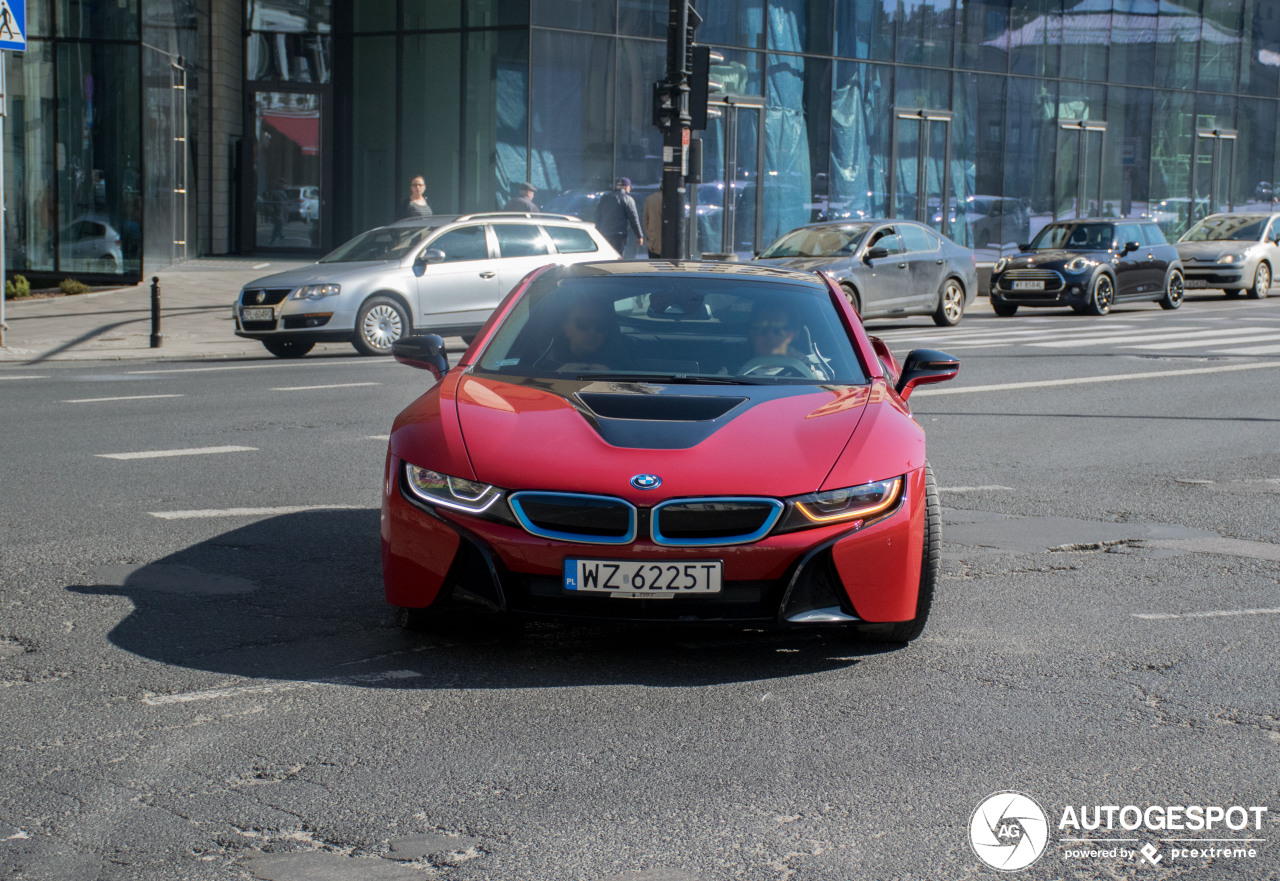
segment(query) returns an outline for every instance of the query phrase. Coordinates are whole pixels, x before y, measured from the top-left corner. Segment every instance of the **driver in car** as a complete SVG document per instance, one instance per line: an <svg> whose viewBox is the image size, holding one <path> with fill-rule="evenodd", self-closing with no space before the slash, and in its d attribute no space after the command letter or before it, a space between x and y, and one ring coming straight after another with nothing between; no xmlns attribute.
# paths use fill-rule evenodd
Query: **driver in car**
<svg viewBox="0 0 1280 881"><path fill-rule="evenodd" d="M748 337L752 350L752 356L738 370L739 375L773 376L786 376L811 378L817 375L807 361L807 353L799 351L791 345L796 336L796 330L786 310L780 307L766 305L757 307L748 328Z"/></svg>

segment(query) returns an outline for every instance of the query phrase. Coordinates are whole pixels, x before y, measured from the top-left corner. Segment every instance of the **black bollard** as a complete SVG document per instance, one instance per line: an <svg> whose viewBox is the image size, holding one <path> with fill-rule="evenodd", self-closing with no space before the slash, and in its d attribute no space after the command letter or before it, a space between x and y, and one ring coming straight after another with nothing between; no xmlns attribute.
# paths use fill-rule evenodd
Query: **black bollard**
<svg viewBox="0 0 1280 881"><path fill-rule="evenodd" d="M150 348L161 348L163 338L161 331L160 290L158 277L153 277L151 288L151 325Z"/></svg>

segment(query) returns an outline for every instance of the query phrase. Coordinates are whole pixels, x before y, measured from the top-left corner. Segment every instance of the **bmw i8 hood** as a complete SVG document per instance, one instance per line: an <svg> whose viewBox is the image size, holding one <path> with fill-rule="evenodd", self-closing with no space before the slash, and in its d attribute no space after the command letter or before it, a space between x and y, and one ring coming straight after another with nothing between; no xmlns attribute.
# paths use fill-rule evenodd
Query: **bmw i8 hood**
<svg viewBox="0 0 1280 881"><path fill-rule="evenodd" d="M637 382L600 382L529 380L519 384L470 375L458 382L455 399L462 436L477 479L509 489L536 488L624 495L643 503L650 497L630 486L631 478L644 472L660 477L662 497L720 494L790 495L819 489L848 444L865 411L872 389L866 386L760 385L672 385Z"/></svg>

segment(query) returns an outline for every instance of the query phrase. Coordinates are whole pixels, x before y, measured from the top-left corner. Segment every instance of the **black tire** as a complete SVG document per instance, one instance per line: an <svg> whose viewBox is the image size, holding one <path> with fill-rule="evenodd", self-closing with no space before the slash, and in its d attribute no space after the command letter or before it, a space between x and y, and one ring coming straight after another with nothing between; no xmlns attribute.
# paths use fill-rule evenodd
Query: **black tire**
<svg viewBox="0 0 1280 881"><path fill-rule="evenodd" d="M1088 314L1098 316L1105 315L1110 312L1115 298L1115 287L1111 277L1105 273L1100 273L1090 287L1089 298L1085 305L1085 309Z"/></svg>
<svg viewBox="0 0 1280 881"><path fill-rule="evenodd" d="M1248 292L1248 298L1260 300L1268 297L1272 279L1270 266L1265 262L1259 262L1254 278L1253 283Z"/></svg>
<svg viewBox="0 0 1280 881"><path fill-rule="evenodd" d="M1162 309L1169 310L1176 310L1182 304L1185 292L1182 274L1176 270L1171 272L1166 284L1164 297L1158 302Z"/></svg>
<svg viewBox="0 0 1280 881"><path fill-rule="evenodd" d="M1019 305L1007 303L993 296L990 300L991 308L997 316L1004 317L1010 317L1016 314Z"/></svg>
<svg viewBox="0 0 1280 881"><path fill-rule="evenodd" d="M411 322L403 305L396 299L386 296L372 296L364 302L357 314L352 344L360 354L373 356L390 354L393 342L411 333Z"/></svg>
<svg viewBox="0 0 1280 881"><path fill-rule="evenodd" d="M438 628L440 621L440 617L431 607L423 608L397 607L396 612L396 624L403 629L415 632L429 632Z"/></svg>
<svg viewBox="0 0 1280 881"><path fill-rule="evenodd" d="M862 310L861 298L857 290L852 285L844 284L842 288L846 297L856 312L861 316Z"/></svg>
<svg viewBox="0 0 1280 881"><path fill-rule="evenodd" d="M869 642L903 644L908 643L920 636L926 624L940 575L941 561L941 519L940 502L935 480L930 466L926 462L925 469L926 499L922 558L916 614L910 621L891 624L875 624L853 625L858 637Z"/></svg>
<svg viewBox="0 0 1280 881"><path fill-rule="evenodd" d="M263 344L269 353L277 357L290 359L303 357L311 351L315 345L314 341L283 339L263 339Z"/></svg>
<svg viewBox="0 0 1280 881"><path fill-rule="evenodd" d="M938 304L932 316L934 323L939 326L949 327L958 324L961 320L964 314L966 294L960 282L953 278L949 278L944 281L939 293Z"/></svg>

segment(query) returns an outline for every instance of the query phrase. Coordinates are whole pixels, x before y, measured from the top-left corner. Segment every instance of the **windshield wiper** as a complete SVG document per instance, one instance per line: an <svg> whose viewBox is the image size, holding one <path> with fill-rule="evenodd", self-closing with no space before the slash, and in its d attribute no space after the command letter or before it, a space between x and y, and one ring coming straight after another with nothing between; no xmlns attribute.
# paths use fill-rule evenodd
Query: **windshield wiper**
<svg viewBox="0 0 1280 881"><path fill-rule="evenodd" d="M575 377L580 381L647 382L667 384L702 384L725 385L761 385L764 381L746 377L693 374L619 373L582 373Z"/></svg>

